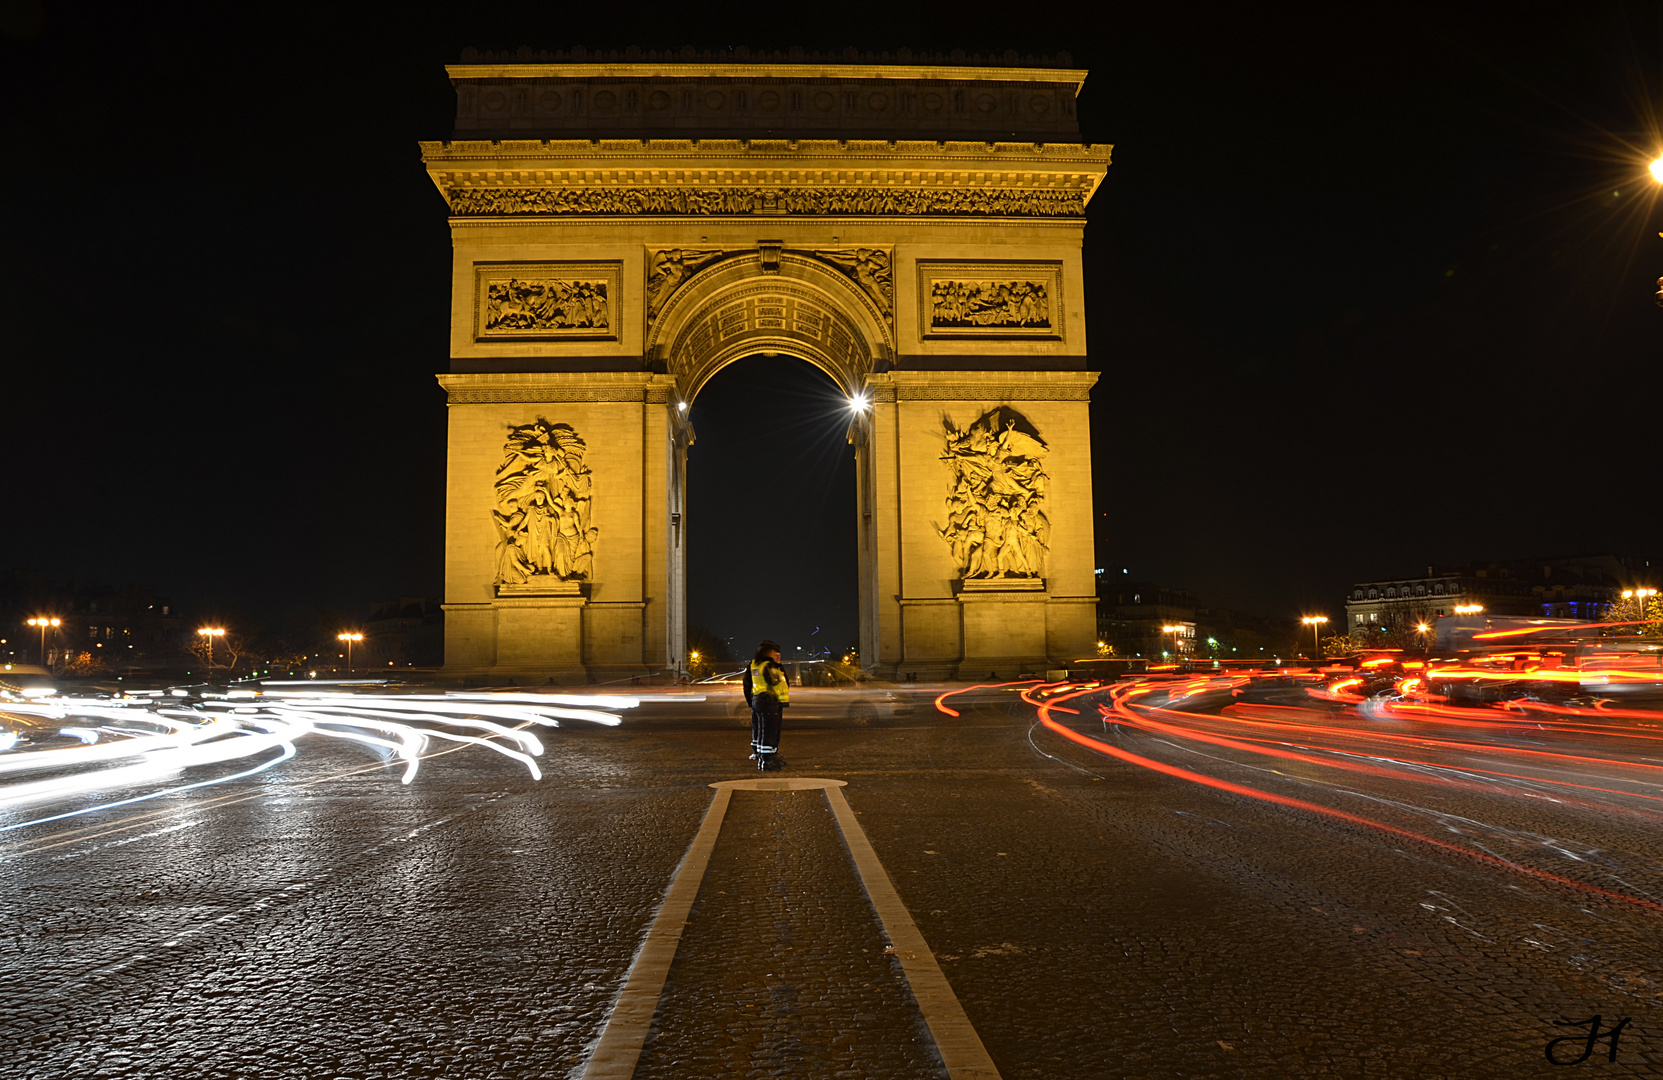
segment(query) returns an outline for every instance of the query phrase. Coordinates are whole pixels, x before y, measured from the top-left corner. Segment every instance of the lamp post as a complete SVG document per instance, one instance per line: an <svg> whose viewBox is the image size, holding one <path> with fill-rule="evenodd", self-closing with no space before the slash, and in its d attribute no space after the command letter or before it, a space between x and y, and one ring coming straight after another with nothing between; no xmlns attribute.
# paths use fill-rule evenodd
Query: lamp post
<svg viewBox="0 0 1663 1080"><path fill-rule="evenodd" d="M1454 607L1455 614L1460 615L1478 614L1483 612L1484 608L1482 604L1461 604Z"/></svg>
<svg viewBox="0 0 1663 1080"><path fill-rule="evenodd" d="M1179 639L1179 635L1183 628L1182 624L1177 624L1173 625L1164 625L1161 627L1162 631L1173 635L1173 653L1174 659L1180 658Z"/></svg>
<svg viewBox="0 0 1663 1080"><path fill-rule="evenodd" d="M1313 663L1320 663L1321 658L1320 651L1320 627L1330 622L1327 616L1305 616L1301 618L1302 624L1311 626L1313 631Z"/></svg>
<svg viewBox="0 0 1663 1080"><path fill-rule="evenodd" d="M347 653L347 674L349 678L352 673L352 652L353 644L362 640L364 635L360 632L342 632L337 635L337 639L346 643Z"/></svg>
<svg viewBox="0 0 1663 1080"><path fill-rule="evenodd" d="M205 639L207 647L207 663L211 674L213 667L212 651L215 638L224 637L225 629L217 627L204 627L197 630L198 635Z"/></svg>
<svg viewBox="0 0 1663 1080"><path fill-rule="evenodd" d="M1636 621L1643 622L1645 618L1645 608L1646 598L1658 595L1659 591L1653 588L1638 588L1630 590L1624 590L1620 595L1625 599L1635 599L1637 612ZM1637 629L1637 633L1643 634L1646 629L1642 626Z"/></svg>
<svg viewBox="0 0 1663 1080"><path fill-rule="evenodd" d="M1663 154L1649 163L1648 170L1654 181L1663 184ZM1658 278L1658 290L1654 295L1658 305L1663 308L1663 278Z"/></svg>
<svg viewBox="0 0 1663 1080"><path fill-rule="evenodd" d="M48 628L56 628L60 626L61 619L54 617L42 617L31 618L26 621L27 625L39 628L41 642L40 651L41 667L48 668L46 649L46 633Z"/></svg>

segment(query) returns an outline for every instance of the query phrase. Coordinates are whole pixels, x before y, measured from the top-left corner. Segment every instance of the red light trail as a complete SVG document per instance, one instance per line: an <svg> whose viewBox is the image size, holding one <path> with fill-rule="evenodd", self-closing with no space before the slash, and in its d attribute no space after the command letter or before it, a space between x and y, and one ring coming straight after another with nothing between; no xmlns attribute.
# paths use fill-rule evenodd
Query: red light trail
<svg viewBox="0 0 1663 1080"><path fill-rule="evenodd" d="M1628 864L1602 836L1576 842L1557 838L1575 834L1556 819L1540 834L1499 823L1512 818L1507 801L1528 800L1534 814L1577 814L1577 828L1619 817L1655 827L1663 815L1663 712L1604 703L1559 705L1526 698L1464 704L1439 692L1454 684L1483 685L1492 672L1477 664L1428 665L1394 678L1386 664L1331 670L1326 676L1280 669L1195 674L1128 675L1119 682L1030 684L1020 694L1046 729L1078 746L1170 778L1404 839L1472 862L1663 914L1663 883L1649 859ZM1503 802L1497 821L1489 822L1403 797L1397 784ZM1243 768L1331 796L1365 799L1380 810L1368 814L1277 791L1213 773ZM1506 678L1549 688L1579 677L1577 668L1503 672ZM1663 692L1663 673L1628 668L1597 673L1609 685L1647 684ZM1454 842L1384 819L1381 814L1429 818L1473 843ZM1071 726L1084 699L1094 704L1105 728L1101 739ZM1169 752L1201 753L1211 764L1192 768L1159 759ZM1307 695L1308 706L1241 700L1243 695ZM1498 836L1521 851L1518 859L1489 851ZM1144 753L1115 744L1127 737L1152 740ZM1200 746L1249 755L1243 759L1201 751ZM1530 863L1569 859L1551 870ZM1110 730L1126 733L1110 742Z"/></svg>

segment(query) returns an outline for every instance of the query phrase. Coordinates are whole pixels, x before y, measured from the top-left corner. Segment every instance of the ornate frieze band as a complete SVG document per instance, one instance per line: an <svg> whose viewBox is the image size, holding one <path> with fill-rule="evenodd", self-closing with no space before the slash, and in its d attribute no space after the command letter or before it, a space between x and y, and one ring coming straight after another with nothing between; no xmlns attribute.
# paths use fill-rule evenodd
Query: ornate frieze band
<svg viewBox="0 0 1663 1080"><path fill-rule="evenodd" d="M621 262L475 263L475 299L474 336L476 341L548 340L561 339L616 340L620 316L619 310Z"/></svg>
<svg viewBox="0 0 1663 1080"><path fill-rule="evenodd" d="M972 188L855 187L849 188L696 187L454 187L445 191L453 216L508 215L583 215L606 216L663 215L712 216L774 215L864 215L1083 218L1087 193L1076 190L1053 190L1000 187Z"/></svg>
<svg viewBox="0 0 1663 1080"><path fill-rule="evenodd" d="M971 338L990 339L1063 337L1063 306L1061 262L942 262L921 260L918 265L918 287L921 337L929 338Z"/></svg>

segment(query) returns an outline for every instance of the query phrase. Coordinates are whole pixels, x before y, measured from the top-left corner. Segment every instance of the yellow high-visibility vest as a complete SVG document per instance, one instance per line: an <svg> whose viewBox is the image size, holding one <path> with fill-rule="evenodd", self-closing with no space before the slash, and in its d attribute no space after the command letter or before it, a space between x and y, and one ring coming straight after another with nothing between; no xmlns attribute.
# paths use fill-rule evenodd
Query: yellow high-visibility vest
<svg viewBox="0 0 1663 1080"><path fill-rule="evenodd" d="M753 696L765 693L773 695L782 705L788 703L789 691L788 682L781 667L773 660L753 660L750 665L751 684ZM773 682L769 681L768 665L774 665Z"/></svg>

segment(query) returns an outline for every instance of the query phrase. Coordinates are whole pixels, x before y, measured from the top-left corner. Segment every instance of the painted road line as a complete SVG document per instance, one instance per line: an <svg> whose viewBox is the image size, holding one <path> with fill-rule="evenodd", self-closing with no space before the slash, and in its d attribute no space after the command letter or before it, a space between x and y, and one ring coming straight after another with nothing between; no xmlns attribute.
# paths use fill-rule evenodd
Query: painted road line
<svg viewBox="0 0 1663 1080"><path fill-rule="evenodd" d="M687 919L703 878L732 794L731 788L719 787L698 831L671 884L658 913L630 968L629 974L582 1075L585 1080L629 1080L634 1074Z"/></svg>
<svg viewBox="0 0 1663 1080"><path fill-rule="evenodd" d="M950 1077L954 1080L999 1080L1000 1075L945 976L878 859L864 831L838 787L827 785L824 792L840 827L866 891L893 948Z"/></svg>
<svg viewBox="0 0 1663 1080"><path fill-rule="evenodd" d="M921 934L906 909L842 792L845 781L802 777L772 777L713 783L716 794L638 954L582 1076L583 1080L629 1080L633 1076L690 911L705 873L733 791L786 791L823 790L884 933L889 940L951 1080L1000 1080L1000 1075Z"/></svg>

